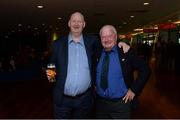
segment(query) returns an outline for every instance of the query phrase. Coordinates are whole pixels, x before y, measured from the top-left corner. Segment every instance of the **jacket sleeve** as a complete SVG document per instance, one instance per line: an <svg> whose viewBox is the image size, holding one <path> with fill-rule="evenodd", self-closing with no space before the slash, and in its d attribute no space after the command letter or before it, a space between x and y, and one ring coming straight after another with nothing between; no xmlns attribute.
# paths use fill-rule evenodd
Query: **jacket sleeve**
<svg viewBox="0 0 180 120"><path fill-rule="evenodd" d="M58 48L59 40L57 40L53 42L50 49L50 54L49 63L53 63L56 64L57 56Z"/></svg>
<svg viewBox="0 0 180 120"><path fill-rule="evenodd" d="M150 73L150 69L147 63L142 59L136 55L134 50L132 49L131 49L128 54L128 55L130 58L130 63L133 68L136 72L137 73L136 76L137 76L134 80L130 87L131 90L137 95L139 95L142 91L144 87L148 80Z"/></svg>

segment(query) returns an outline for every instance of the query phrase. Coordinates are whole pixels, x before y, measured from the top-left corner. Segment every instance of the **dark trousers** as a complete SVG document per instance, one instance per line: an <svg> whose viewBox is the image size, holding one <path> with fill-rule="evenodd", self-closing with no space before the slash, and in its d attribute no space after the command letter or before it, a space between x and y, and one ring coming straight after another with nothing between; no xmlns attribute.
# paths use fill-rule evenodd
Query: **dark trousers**
<svg viewBox="0 0 180 120"><path fill-rule="evenodd" d="M117 100L110 100L104 99L100 97L97 97L96 104L96 118L105 119L129 119L131 115L131 107L130 102L126 103L121 99Z"/></svg>
<svg viewBox="0 0 180 120"><path fill-rule="evenodd" d="M81 95L74 97L63 95L62 102L62 104L58 106L56 105L54 105L54 114L56 119L68 119L77 118L75 119L82 118L90 118L93 104L93 98L92 94L90 90L88 90L88 91Z"/></svg>

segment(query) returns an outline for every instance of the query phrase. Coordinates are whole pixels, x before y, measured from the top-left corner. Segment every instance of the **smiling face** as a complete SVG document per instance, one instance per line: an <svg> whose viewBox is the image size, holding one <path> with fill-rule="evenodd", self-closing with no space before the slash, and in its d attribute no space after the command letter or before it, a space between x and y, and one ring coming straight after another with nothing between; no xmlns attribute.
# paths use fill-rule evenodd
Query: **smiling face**
<svg viewBox="0 0 180 120"><path fill-rule="evenodd" d="M110 25L105 25L107 26L102 27L100 31L101 42L103 47L104 47L105 51L109 51L116 45L117 41L117 33L114 27Z"/></svg>
<svg viewBox="0 0 180 120"><path fill-rule="evenodd" d="M85 24L84 17L81 13L77 12L73 14L72 14L68 23L68 25L72 34L79 35L81 34L85 26Z"/></svg>

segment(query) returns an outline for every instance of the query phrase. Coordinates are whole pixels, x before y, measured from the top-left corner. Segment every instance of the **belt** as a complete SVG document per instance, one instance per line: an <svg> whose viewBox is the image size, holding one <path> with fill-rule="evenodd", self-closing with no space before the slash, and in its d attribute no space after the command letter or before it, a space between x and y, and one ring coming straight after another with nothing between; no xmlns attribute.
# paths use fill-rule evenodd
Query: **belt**
<svg viewBox="0 0 180 120"><path fill-rule="evenodd" d="M90 92L91 89L89 87L86 91L80 94L73 96L68 95L64 94L63 95L64 97L71 98L72 99L81 97Z"/></svg>
<svg viewBox="0 0 180 120"><path fill-rule="evenodd" d="M97 98L101 99L102 100L113 102L117 102L122 100L124 96L123 97L115 98L106 98L101 96L97 94Z"/></svg>

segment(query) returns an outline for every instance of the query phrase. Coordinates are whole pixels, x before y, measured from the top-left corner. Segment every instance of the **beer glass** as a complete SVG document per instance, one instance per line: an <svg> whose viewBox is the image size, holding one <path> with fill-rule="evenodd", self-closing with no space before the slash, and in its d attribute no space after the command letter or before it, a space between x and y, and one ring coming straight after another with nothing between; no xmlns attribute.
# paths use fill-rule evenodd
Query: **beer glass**
<svg viewBox="0 0 180 120"><path fill-rule="evenodd" d="M56 81L55 77L56 71L55 73L56 68L55 64L51 63L49 63L48 65L47 63L47 68L48 72L52 75L48 76L49 83L50 82L55 82Z"/></svg>

